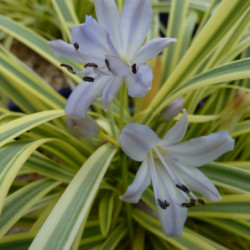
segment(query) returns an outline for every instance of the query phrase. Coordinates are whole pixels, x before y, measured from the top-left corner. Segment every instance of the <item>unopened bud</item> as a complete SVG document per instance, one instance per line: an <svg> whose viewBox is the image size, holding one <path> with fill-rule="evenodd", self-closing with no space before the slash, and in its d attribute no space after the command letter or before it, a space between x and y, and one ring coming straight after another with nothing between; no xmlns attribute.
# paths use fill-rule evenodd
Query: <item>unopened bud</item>
<svg viewBox="0 0 250 250"><path fill-rule="evenodd" d="M86 138L91 137L99 133L99 127L95 120L90 116L85 116L87 117L82 119L76 120L78 119L72 119L71 117L67 116L66 119L66 123L69 130L72 134L80 138Z"/></svg>
<svg viewBox="0 0 250 250"><path fill-rule="evenodd" d="M182 111L184 104L184 99L182 98L178 98L174 100L174 101L167 105L167 107L161 112L161 116L162 120L166 121L170 121L171 120Z"/></svg>

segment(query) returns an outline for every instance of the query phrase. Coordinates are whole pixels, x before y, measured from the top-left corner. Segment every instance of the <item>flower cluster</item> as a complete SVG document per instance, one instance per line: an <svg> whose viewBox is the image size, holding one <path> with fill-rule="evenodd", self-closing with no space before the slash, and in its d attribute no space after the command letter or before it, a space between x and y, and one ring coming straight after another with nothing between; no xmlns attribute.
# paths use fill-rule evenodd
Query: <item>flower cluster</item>
<svg viewBox="0 0 250 250"><path fill-rule="evenodd" d="M192 139L186 142L178 143L185 135L187 128L187 114L184 109L182 118L168 131L161 141L154 132L149 127L135 123L129 124L123 129L119 139L122 149L128 156L136 161L143 161L132 184L128 188L126 193L120 198L126 202L137 203L145 189L149 186L152 181L159 218L165 233L169 236L181 236L183 228L187 215L187 208L191 207L197 203L206 204L203 200L197 197L191 190L202 194L206 199L214 201L220 200L220 196L217 190L210 180L201 172L196 168L214 160L226 152L233 150L234 141L226 130L222 131L198 138Z"/></svg>
<svg viewBox="0 0 250 250"><path fill-rule="evenodd" d="M65 109L67 116L67 123L71 132L80 137L91 136L100 131L94 119L87 114L87 110L94 101L99 97L104 109L107 109L124 82L127 87L129 97L144 97L151 88L153 76L150 66L145 63L156 56L171 43L178 41L174 38L156 38L142 46L152 22L152 9L150 0L127 0L120 15L114 0L94 0L96 14L98 22L90 16L86 16L85 23L72 27L72 45L60 40L51 41L50 46L56 56L66 57L84 65L84 69L76 72L70 65L62 64L69 71L74 74L83 74L83 81L74 89L67 102ZM200 193L207 199L214 201L220 200L220 195L211 181L196 168L214 160L224 153L233 149L234 143L227 131L222 131L185 142L177 143L183 139L187 129L187 112L183 109L183 116L166 134L161 141L149 127L135 123L126 125L120 135L119 140L121 147L126 154L136 161L143 161L132 184L128 188L125 194L120 197L123 201L134 203L138 202L143 192L152 182L160 221L166 235L171 236L175 235L180 236L187 216L187 208L191 207L198 203L205 204L204 200L197 197L193 191ZM167 115L164 119L168 121L178 114L183 108L183 99L178 99L164 111Z"/></svg>
<svg viewBox="0 0 250 250"><path fill-rule="evenodd" d="M134 97L143 97L151 88L153 75L150 66L145 63L157 55L172 42L178 41L173 38L157 38L152 40L141 47L146 37L152 21L152 10L150 0L127 0L120 16L114 1L110 0L94 0L98 22L90 16L86 16L85 23L72 27L72 45L60 40L51 41L50 46L56 56L67 57L84 65L85 69L76 73L71 66L63 64L71 73L78 74L84 74L83 82L78 85L69 98L65 110L66 114L74 119L81 119L86 117L89 106L101 95L100 101L106 110L111 102L125 80L129 96Z"/></svg>

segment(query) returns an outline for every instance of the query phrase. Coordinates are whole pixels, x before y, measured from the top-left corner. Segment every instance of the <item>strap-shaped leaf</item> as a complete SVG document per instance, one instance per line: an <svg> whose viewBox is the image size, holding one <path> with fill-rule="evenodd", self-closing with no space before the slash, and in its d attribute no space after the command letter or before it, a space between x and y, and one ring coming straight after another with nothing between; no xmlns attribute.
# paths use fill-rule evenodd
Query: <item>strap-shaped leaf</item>
<svg viewBox="0 0 250 250"><path fill-rule="evenodd" d="M144 212L134 208L133 213L133 218L143 227L152 233L165 240L173 245L179 249L205 249L209 250L216 249L225 249L225 248L217 243L194 232L185 228L183 232L182 237L167 237L164 233L161 227L159 220L149 215Z"/></svg>
<svg viewBox="0 0 250 250"><path fill-rule="evenodd" d="M51 179L43 179L30 184L25 186L9 196L6 200L4 204L2 213L0 217L0 239L16 222L16 221L29 211L30 208L46 194L50 191L55 187L61 183L55 181Z"/></svg>
<svg viewBox="0 0 250 250"><path fill-rule="evenodd" d="M250 218L250 213L249 209L250 205L250 197L249 193L247 194L228 195L222 196L222 201L218 202L214 202L208 203L207 202L205 206L198 205L189 210L189 216L192 217L210 217L214 218L241 219L249 220Z"/></svg>
<svg viewBox="0 0 250 250"><path fill-rule="evenodd" d="M86 223L83 234L82 239L80 243L80 246L85 246L89 244L96 243L98 244L100 241L104 240L104 238L100 230L100 228L99 219L95 219L91 218L92 219L88 219L88 220Z"/></svg>
<svg viewBox="0 0 250 250"><path fill-rule="evenodd" d="M200 74L183 84L177 89L172 93L171 100L175 98L177 95L181 95L189 92L196 89L209 86L213 84L230 81L241 79L250 78L250 59L248 58L232 62L212 69Z"/></svg>
<svg viewBox="0 0 250 250"><path fill-rule="evenodd" d="M175 38L179 41L175 44L170 44L169 48L165 50L164 49L163 62L163 66L164 70L162 73L162 79L165 80L166 78L171 72L175 67L178 62L179 58L179 54L182 47L183 41L184 30L185 26L187 13L188 9L188 5L189 1L183 0L176 0L171 3L171 7L169 15L168 25L167 30L167 34L166 36L174 38Z"/></svg>
<svg viewBox="0 0 250 250"><path fill-rule="evenodd" d="M43 139L31 142L23 141L11 143L0 149L0 191L1 189L0 196L0 212L2 209L3 204L6 196L10 187L18 172L28 158L37 148L43 144L52 140L53 139Z"/></svg>
<svg viewBox="0 0 250 250"><path fill-rule="evenodd" d="M167 93L173 87L183 83L204 61L216 47L218 44L232 27L239 19L242 14L247 10L250 5L249 1L234 0L232 1L226 0L221 3L214 14L211 17L202 30L198 35L183 58L174 71L165 83L160 92L158 93L157 98L162 100Z"/></svg>
<svg viewBox="0 0 250 250"><path fill-rule="evenodd" d="M204 218L201 219L213 225L220 227L224 230L226 230L238 235L250 241L250 223L246 221L241 220L223 219L215 218L217 219L209 218L202 219Z"/></svg>
<svg viewBox="0 0 250 250"><path fill-rule="evenodd" d="M203 0L198 2L194 1L190 1L189 7L189 11L192 12L198 12L202 11L202 12L206 11L209 6L209 3L211 3L207 0ZM170 2L156 1L157 2L153 2L152 5L154 12L159 13L165 13L170 11L171 2L170 4Z"/></svg>
<svg viewBox="0 0 250 250"><path fill-rule="evenodd" d="M74 24L75 25L79 24L79 21L73 8L73 5L71 1L63 0L52 0L53 5L55 9L61 23L62 31L65 32L68 40L71 41L71 28Z"/></svg>
<svg viewBox="0 0 250 250"><path fill-rule="evenodd" d="M35 51L40 55L59 68L62 62L60 58L56 58L53 54L49 47L48 43L49 42L34 32L23 25L20 24L2 15L0 15L0 29L24 44L28 47ZM70 60L66 58L63 58L63 62L66 64L72 65L74 64L74 68L79 70L80 68L75 64ZM64 72L77 81L79 81L79 77L70 73L65 70L64 71Z"/></svg>
<svg viewBox="0 0 250 250"><path fill-rule="evenodd" d="M225 37L220 45L220 46L213 55L208 63L207 62L206 68L213 68L214 66L219 64L220 59L232 49L242 37L244 33L249 26L250 16L250 8L248 8L248 10L241 16L236 24L229 33Z"/></svg>
<svg viewBox="0 0 250 250"><path fill-rule="evenodd" d="M28 249L28 248L32 241L35 235L35 233L33 232L27 232L23 233L16 234L10 235L8 235L4 237L0 240L0 248L1 250L10 249L21 250Z"/></svg>
<svg viewBox="0 0 250 250"><path fill-rule="evenodd" d="M210 163L200 169L204 174L214 181L214 183L218 185L229 189L232 190L243 193L247 193L250 192L250 171L231 166L225 164L219 163L213 162L215 163Z"/></svg>
<svg viewBox="0 0 250 250"><path fill-rule="evenodd" d="M32 243L30 250L35 249L70 249L71 246L81 224L87 215L90 207L105 173L116 151L117 150L107 144L105 144L94 152L91 156L85 163L73 179L66 190L49 216L40 230L38 234Z"/></svg>
<svg viewBox="0 0 250 250"><path fill-rule="evenodd" d="M34 104L28 99L24 99L22 95L20 95L20 88L18 91L17 86L11 85L9 79L4 78L3 75L0 75L0 80L1 82L0 87L0 91L10 98L10 99L15 100L15 104L23 111L27 113L30 113L35 112Z"/></svg>
<svg viewBox="0 0 250 250"><path fill-rule="evenodd" d="M25 164L26 167L34 172L38 173L51 178L55 180L61 181L65 183L69 183L72 179L74 177L75 171L74 169L69 169L64 166L64 164L55 162L50 159L42 154L38 152L34 152L29 158Z"/></svg>
<svg viewBox="0 0 250 250"><path fill-rule="evenodd" d="M0 59L0 72L8 83L0 87L8 94L8 95L13 101L15 96L11 96L12 92L8 93L8 89L11 88L15 90L14 95L16 92L25 99L28 99L30 103L34 106L34 110L36 108L41 110L44 109L57 109L65 107L66 100L61 96L52 88L45 82L33 72L29 70L27 70L27 66L23 65L24 64L18 62L18 60L6 55L1 54Z"/></svg>
<svg viewBox="0 0 250 250"><path fill-rule="evenodd" d="M249 134L250 132L250 120L246 120L246 121L239 122L235 128L232 133L233 138L234 137L244 134Z"/></svg>
<svg viewBox="0 0 250 250"><path fill-rule="evenodd" d="M151 110L147 114L145 117L145 120L152 119L154 115L162 109L169 103L177 98L194 90L205 87L215 84L225 82L241 79L250 78L250 59L248 58L223 65L207 71L196 76L182 85L170 94L172 95L167 99L165 95L163 99L156 97L150 105Z"/></svg>
<svg viewBox="0 0 250 250"><path fill-rule="evenodd" d="M52 110L50 111L44 111L22 117L10 122L0 126L0 147L9 142L16 137L20 135L26 131L39 125L51 120L55 119L64 115L64 110Z"/></svg>
<svg viewBox="0 0 250 250"><path fill-rule="evenodd" d="M107 236L112 220L112 216L114 205L114 193L108 192L106 192L102 197L102 198L99 205L99 216L100 228L103 236Z"/></svg>
<svg viewBox="0 0 250 250"><path fill-rule="evenodd" d="M123 223L116 228L115 229L109 236L101 246L100 249L105 250L109 250L118 249L116 248L118 244L126 234L127 233L127 229Z"/></svg>

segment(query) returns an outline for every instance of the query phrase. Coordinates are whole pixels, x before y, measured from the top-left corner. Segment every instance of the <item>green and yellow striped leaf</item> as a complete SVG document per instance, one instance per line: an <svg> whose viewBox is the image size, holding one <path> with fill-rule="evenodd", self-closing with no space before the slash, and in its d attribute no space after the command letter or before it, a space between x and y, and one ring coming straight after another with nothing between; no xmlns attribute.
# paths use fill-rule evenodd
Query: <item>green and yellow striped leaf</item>
<svg viewBox="0 0 250 250"><path fill-rule="evenodd" d="M16 223L18 219L19 219L29 211L29 209L45 195L54 188L61 183L55 181L51 179L44 179L32 183L20 189L16 192L10 195L6 200L3 207L2 213L0 216L0 238ZM17 208L18 206L18 212Z"/></svg>
<svg viewBox="0 0 250 250"><path fill-rule="evenodd" d="M39 146L52 140L53 139L40 139L42 140L32 141L26 141L14 142L9 144L4 147L0 148L0 161L1 165L0 172L0 212L2 209L2 207L4 203L4 200L12 183L16 176L18 172L29 157Z"/></svg>
<svg viewBox="0 0 250 250"><path fill-rule="evenodd" d="M31 129L46 122L57 118L65 115L64 110L54 110L52 111L45 111L39 112L19 118L15 120L0 126L0 147L9 142L13 139L30 129Z"/></svg>
<svg viewBox="0 0 250 250"><path fill-rule="evenodd" d="M94 152L75 176L62 196L40 230L38 234L32 243L30 249L69 249L72 244L82 222L86 216L105 173L116 151L117 150L107 144L105 144Z"/></svg>
<svg viewBox="0 0 250 250"><path fill-rule="evenodd" d="M211 240L205 238L205 237L185 228L182 237L167 237L164 233L161 227L160 222L160 221L144 212L134 208L133 213L133 217L139 224L152 233L172 244L176 248L185 250L192 249L198 249L202 250L206 249L210 250L214 249L225 249L224 247Z"/></svg>
<svg viewBox="0 0 250 250"><path fill-rule="evenodd" d="M108 192L106 192L102 197L99 206L99 216L100 228L103 236L107 236L108 233L112 222L112 216L114 205L114 193Z"/></svg>

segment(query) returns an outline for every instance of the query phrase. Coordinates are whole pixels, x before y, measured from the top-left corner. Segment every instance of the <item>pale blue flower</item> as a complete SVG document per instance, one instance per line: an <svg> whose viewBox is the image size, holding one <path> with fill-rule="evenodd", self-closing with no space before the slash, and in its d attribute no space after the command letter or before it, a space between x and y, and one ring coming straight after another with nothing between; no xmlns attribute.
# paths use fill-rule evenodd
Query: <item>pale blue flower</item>
<svg viewBox="0 0 250 250"><path fill-rule="evenodd" d="M210 180L201 172L196 168L214 160L226 152L233 150L234 142L227 131L222 131L190 140L186 142L176 143L182 140L186 132L187 126L187 115L185 109L183 116L166 134L161 141L149 127L135 123L127 125L123 130L119 138L120 144L124 152L130 157L136 161L143 161L132 184L128 188L125 194L120 197L123 201L134 203L138 202L143 192L152 182L159 218L164 231L167 236L181 236L184 224L187 217L187 208L195 205L196 202L204 204L204 201L196 196L192 191L202 194L206 199L214 201L220 200L220 194Z"/></svg>
<svg viewBox="0 0 250 250"><path fill-rule="evenodd" d="M173 38L156 38L141 47L146 37L152 21L152 8L150 0L127 0L124 5L121 15L119 13L116 5L113 0L94 0L96 14L98 22L90 16L86 16L86 22L72 28L72 44L68 44L61 40L50 41L50 46L56 56L63 56L85 65L85 70L76 73L70 66L64 65L70 72L74 73L85 74L83 81L74 90L69 99L65 108L66 114L75 119L80 119L86 116L86 112L90 105L101 95L100 101L106 110L125 80L128 90L128 94L132 97L143 97L150 90L153 76L150 66L145 63L157 55L172 42L178 41Z"/></svg>

